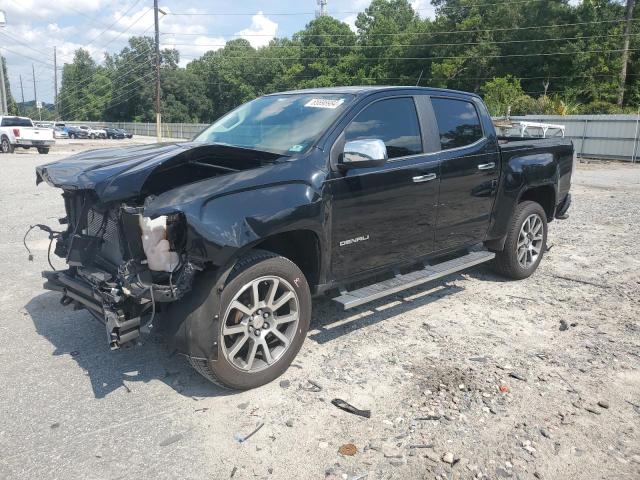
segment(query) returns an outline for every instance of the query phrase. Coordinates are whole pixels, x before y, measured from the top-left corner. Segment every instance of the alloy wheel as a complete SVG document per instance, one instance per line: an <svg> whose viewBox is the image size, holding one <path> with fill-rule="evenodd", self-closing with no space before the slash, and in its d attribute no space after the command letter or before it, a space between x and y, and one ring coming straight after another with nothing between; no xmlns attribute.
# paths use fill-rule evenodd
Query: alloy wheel
<svg viewBox="0 0 640 480"><path fill-rule="evenodd" d="M299 320L299 299L294 289L289 282L279 276L263 276L244 285L233 298L226 310L223 321L221 345L223 353L230 364L244 372L253 373L274 365L290 347L297 331Z"/></svg>
<svg viewBox="0 0 640 480"><path fill-rule="evenodd" d="M517 260L521 267L527 269L536 262L541 253L543 241L543 222L540 216L534 213L528 216L523 223L520 230L516 247L517 255Z"/></svg>

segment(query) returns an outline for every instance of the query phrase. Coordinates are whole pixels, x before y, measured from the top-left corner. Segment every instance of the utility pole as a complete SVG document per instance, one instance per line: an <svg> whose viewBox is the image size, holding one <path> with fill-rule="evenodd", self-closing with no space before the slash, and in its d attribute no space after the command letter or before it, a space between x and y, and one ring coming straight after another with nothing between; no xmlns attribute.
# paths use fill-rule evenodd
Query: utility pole
<svg viewBox="0 0 640 480"><path fill-rule="evenodd" d="M56 46L54 46L54 53L53 57L54 65L54 104L55 120L59 120L58 111L58 91L57 68L57 61Z"/></svg>
<svg viewBox="0 0 640 480"><path fill-rule="evenodd" d="M23 109L25 105L24 104L25 100L24 99L24 92L23 87L22 76L20 73L19 77L20 81L21 95L22 103L22 107Z"/></svg>
<svg viewBox="0 0 640 480"><path fill-rule="evenodd" d="M624 31L624 35L622 57L622 64L620 74L617 105L621 106L623 105L627 72L627 68L629 53L630 34L635 0L627 0L626 7L626 15Z"/></svg>
<svg viewBox="0 0 640 480"><path fill-rule="evenodd" d="M317 0L317 4L318 4L320 8L316 12L316 17L321 17L326 16L328 15L327 10L327 6L328 0Z"/></svg>
<svg viewBox="0 0 640 480"><path fill-rule="evenodd" d="M37 92L36 85L35 68L33 62L32 64L32 74L33 78L34 98L34 108L37 104Z"/></svg>
<svg viewBox="0 0 640 480"><path fill-rule="evenodd" d="M159 33L159 17L158 0L154 0L154 13L155 35L155 53L156 83L156 126L157 140L160 144L162 140L161 129L161 101L160 68L160 56Z"/></svg>
<svg viewBox="0 0 640 480"><path fill-rule="evenodd" d="M5 84L5 78L4 73L5 61L4 57L0 53L0 92L2 99L0 106L1 112L0 114L4 115L8 114L7 99L6 89Z"/></svg>
<svg viewBox="0 0 640 480"><path fill-rule="evenodd" d="M38 109L37 92L36 86L35 69L33 62L32 64L33 85L34 89L34 107L38 110L39 114L39 118L41 121L41 109Z"/></svg>
<svg viewBox="0 0 640 480"><path fill-rule="evenodd" d="M0 108L0 114L4 115L8 114L7 99L4 71L5 63L4 58L0 51L0 93L1 97ZM0 10L0 27L4 27L6 24L6 16L4 10Z"/></svg>

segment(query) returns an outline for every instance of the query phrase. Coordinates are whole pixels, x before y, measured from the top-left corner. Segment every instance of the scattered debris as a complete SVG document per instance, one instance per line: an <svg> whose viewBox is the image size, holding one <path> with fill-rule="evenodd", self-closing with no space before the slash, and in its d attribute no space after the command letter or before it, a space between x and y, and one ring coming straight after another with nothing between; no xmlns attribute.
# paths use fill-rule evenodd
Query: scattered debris
<svg viewBox="0 0 640 480"><path fill-rule="evenodd" d="M57 422L56 422L50 425L51 430L52 429L56 429L60 427L60 424Z"/></svg>
<svg viewBox="0 0 640 480"><path fill-rule="evenodd" d="M595 407L588 405L584 407L586 411L587 411L594 414L599 415L602 413L595 408Z"/></svg>
<svg viewBox="0 0 640 480"><path fill-rule="evenodd" d="M361 410L348 403L341 399L335 398L330 402L335 406L340 409L353 414L366 418L370 418L371 414L370 410Z"/></svg>
<svg viewBox="0 0 640 480"><path fill-rule="evenodd" d="M183 434L177 434L171 436L160 442L159 446L164 447L170 445L179 441L183 438Z"/></svg>
<svg viewBox="0 0 640 480"><path fill-rule="evenodd" d="M291 428L292 427L294 426L294 422L293 419L288 419L285 423L286 426Z"/></svg>
<svg viewBox="0 0 640 480"><path fill-rule="evenodd" d="M453 453L449 452L447 452L443 454L441 458L443 462L453 465L455 461L455 459Z"/></svg>
<svg viewBox="0 0 640 480"><path fill-rule="evenodd" d="M239 409L242 410L246 409L249 405L249 403L248 402L244 402L237 405L238 410Z"/></svg>
<svg viewBox="0 0 640 480"><path fill-rule="evenodd" d="M526 382L527 381L526 377L525 377L521 375L516 372L511 372L510 374L509 372L509 377L522 381Z"/></svg>
<svg viewBox="0 0 640 480"><path fill-rule="evenodd" d="M357 448L354 444L350 443L346 443L339 447L338 452L340 454L344 456L352 456L356 454L357 452Z"/></svg>
<svg viewBox="0 0 640 480"><path fill-rule="evenodd" d="M605 409L609 409L609 404L608 402L604 400L600 400L599 402L598 400L598 404L601 408Z"/></svg>
<svg viewBox="0 0 640 480"><path fill-rule="evenodd" d="M197 413L200 412L205 412L209 410L209 407L204 407L202 408L196 409L193 411Z"/></svg>
<svg viewBox="0 0 640 480"><path fill-rule="evenodd" d="M315 382L311 380L307 379L307 384L308 382L309 386L305 386L307 385L301 387L303 390L316 393L316 392L320 392L323 389L322 386Z"/></svg>
<svg viewBox="0 0 640 480"><path fill-rule="evenodd" d="M233 478L234 477L236 472L237 472L237 466L234 466L231 472L230 477L231 478Z"/></svg>
<svg viewBox="0 0 640 480"><path fill-rule="evenodd" d="M551 438L551 434L546 429L542 428L540 428L540 432L542 436L549 439Z"/></svg>
<svg viewBox="0 0 640 480"><path fill-rule="evenodd" d="M569 327L567 322L563 319L561 320L560 321L560 325L559 329L560 331L564 331L568 330Z"/></svg>
<svg viewBox="0 0 640 480"><path fill-rule="evenodd" d="M76 356L80 355L80 352L76 350L72 351L71 350L70 354L72 357L76 357Z"/></svg>
<svg viewBox="0 0 640 480"><path fill-rule="evenodd" d="M434 445L432 444L413 444L408 446L411 449L418 449L429 448L433 448Z"/></svg>
<svg viewBox="0 0 640 480"><path fill-rule="evenodd" d="M500 385L499 387L499 391L502 393L508 393L509 391L509 389L507 385Z"/></svg>
<svg viewBox="0 0 640 480"><path fill-rule="evenodd" d="M264 426L264 423L260 423L252 432L247 435L243 437L242 435L238 434L234 436L237 442L241 444L245 442L256 433Z"/></svg>
<svg viewBox="0 0 640 480"><path fill-rule="evenodd" d="M283 388L289 388L290 384L290 381L288 380L281 380L279 383L280 387Z"/></svg>

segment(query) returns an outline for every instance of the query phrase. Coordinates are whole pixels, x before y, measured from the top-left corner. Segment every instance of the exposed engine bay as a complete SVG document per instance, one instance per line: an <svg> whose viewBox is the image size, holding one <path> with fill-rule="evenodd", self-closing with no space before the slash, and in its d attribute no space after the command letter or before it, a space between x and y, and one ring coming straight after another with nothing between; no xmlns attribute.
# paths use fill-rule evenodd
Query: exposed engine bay
<svg viewBox="0 0 640 480"><path fill-rule="evenodd" d="M66 259L69 269L62 272L45 272L48 281L46 286L63 292L62 304L72 303L86 308L97 318L105 323L111 348L117 348L123 344L136 338L145 318L151 322L160 304L180 299L191 287L194 273L203 267L192 264L184 252L184 218L179 214L150 219L142 215L143 207L124 203L102 209L95 205L91 192L82 191L76 192L64 191L64 196L68 216L60 220L69 226L58 238L54 252L57 256Z"/></svg>
<svg viewBox="0 0 640 480"><path fill-rule="evenodd" d="M42 272L46 279L45 288L62 292L62 304L86 309L106 326L109 345L114 349L137 338L144 323L152 325L156 314L162 312L167 304L181 299L192 287L196 272L203 270L210 259L200 246L202 242L189 226L184 212L177 206L165 214L146 213L157 197L168 191L180 199L180 187L188 187L217 177L252 169L274 161L277 155L221 145L172 144L123 150L120 156L98 150L84 153L37 169L37 183L43 180L53 186L62 188L66 215L58 221L67 228L59 233L46 226L41 226L55 242L54 253L68 264L68 270Z"/></svg>

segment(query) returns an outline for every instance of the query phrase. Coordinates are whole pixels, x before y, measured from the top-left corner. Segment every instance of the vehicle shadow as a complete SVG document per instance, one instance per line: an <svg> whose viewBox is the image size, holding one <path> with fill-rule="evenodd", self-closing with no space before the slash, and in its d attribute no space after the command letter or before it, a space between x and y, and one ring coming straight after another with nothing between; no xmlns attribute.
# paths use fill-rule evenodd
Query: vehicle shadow
<svg viewBox="0 0 640 480"><path fill-rule="evenodd" d="M133 391L137 383L147 383L154 380L162 381L181 395L192 397L212 397L232 394L234 392L214 385L195 372L181 355L174 354L167 346L161 335L153 333L142 335L137 345L112 352L107 345L105 328L85 310L74 310L70 307L65 307L60 304L60 294L53 292L46 292L31 299L25 307L38 333L49 341L55 348L53 355L70 355L80 368L86 372L96 398L102 398L116 390Z"/></svg>
<svg viewBox="0 0 640 480"><path fill-rule="evenodd" d="M314 313L311 328L319 331L310 333L309 338L317 343L322 344L332 341L346 333L370 326L389 319L395 316L408 313L412 310L429 304L446 296L453 295L464 290L464 288L456 285L451 285L445 282L461 278L460 274L456 273L448 276L438 282L429 283L409 289L346 311L342 310L342 307L327 297L318 298L314 305Z"/></svg>

